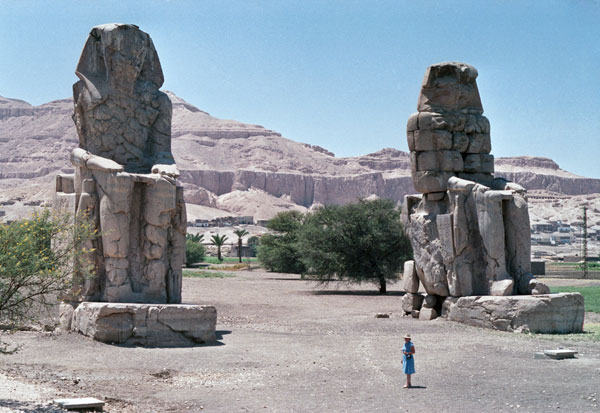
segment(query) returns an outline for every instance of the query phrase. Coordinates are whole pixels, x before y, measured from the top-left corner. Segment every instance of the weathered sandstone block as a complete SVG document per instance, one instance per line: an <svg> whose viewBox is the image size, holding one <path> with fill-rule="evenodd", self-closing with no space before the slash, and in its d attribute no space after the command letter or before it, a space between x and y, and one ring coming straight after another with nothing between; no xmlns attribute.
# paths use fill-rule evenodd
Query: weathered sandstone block
<svg viewBox="0 0 600 413"><path fill-rule="evenodd" d="M438 317L438 314L436 310L432 308L422 307L419 313L419 320L423 320L428 321L434 319Z"/></svg>
<svg viewBox="0 0 600 413"><path fill-rule="evenodd" d="M424 299L424 295L417 293L407 293L403 296L402 303L402 308L405 313L410 313L420 310Z"/></svg>
<svg viewBox="0 0 600 413"><path fill-rule="evenodd" d="M417 293L419 286L419 281L415 266L413 260L409 260L404 263L403 272L403 287L406 292L411 293Z"/></svg>
<svg viewBox="0 0 600 413"><path fill-rule="evenodd" d="M553 294L532 296L509 296L505 297L483 296L460 297L454 304L448 303L449 311L444 311L449 320L456 321L475 326L505 331L541 333L578 333L583 331L584 309L584 300L582 295L578 293Z"/></svg>
<svg viewBox="0 0 600 413"><path fill-rule="evenodd" d="M116 344L168 347L192 346L215 341L216 315L216 310L213 306L153 304L95 303L87 302L79 305L75 310L73 315L71 329L102 342Z"/></svg>

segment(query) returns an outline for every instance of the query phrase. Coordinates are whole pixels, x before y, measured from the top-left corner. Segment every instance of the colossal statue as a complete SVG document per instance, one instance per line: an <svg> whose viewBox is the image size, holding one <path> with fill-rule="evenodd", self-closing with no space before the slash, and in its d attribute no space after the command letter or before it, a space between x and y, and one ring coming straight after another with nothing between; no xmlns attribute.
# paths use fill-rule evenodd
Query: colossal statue
<svg viewBox="0 0 600 413"><path fill-rule="evenodd" d="M92 28L75 71L80 80L73 85L75 109L73 117L79 137L79 147L72 151L71 160L75 168L75 176L58 176L57 181L57 205L70 205L76 211L87 211L102 236L94 244L95 277L81 281L73 301L96 301L130 303L180 303L182 267L185 255L186 214L182 188L175 183L178 173L171 151L171 103L167 95L159 90L164 80L158 56L150 36L133 24L108 24Z"/></svg>
<svg viewBox="0 0 600 413"><path fill-rule="evenodd" d="M407 125L407 138L410 151L411 169L414 186L421 195L406 195L403 205L403 221L414 250L414 264L409 263L405 285L409 294L404 300L412 304L417 277L428 293L424 306L437 309L445 297L452 296L540 294L549 292L548 288L532 276L530 260L530 228L526 192L521 186L493 176L494 164L491 153L490 124L484 114L476 82L477 70L472 66L461 63L448 62L432 65L427 69L418 102L418 112L410 116Z"/></svg>

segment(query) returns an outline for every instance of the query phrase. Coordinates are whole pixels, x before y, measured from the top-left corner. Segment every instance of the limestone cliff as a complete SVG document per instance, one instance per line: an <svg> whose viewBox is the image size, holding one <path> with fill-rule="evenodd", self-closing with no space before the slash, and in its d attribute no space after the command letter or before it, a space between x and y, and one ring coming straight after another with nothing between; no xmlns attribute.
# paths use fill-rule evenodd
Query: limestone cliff
<svg viewBox="0 0 600 413"><path fill-rule="evenodd" d="M227 202L217 202L218 198L234 192L240 194L253 188L271 197L281 198L305 208L315 204L344 203L372 195L399 200L406 194L414 192L410 175L410 161L408 153L392 148L386 148L374 153L357 157L338 158L322 147L298 143L262 126L216 118L201 110L170 92L166 92L173 104L172 149L186 189L186 202L213 208L226 208L233 213L244 215L243 197L239 197L239 206L228 195ZM73 169L66 154L78 143L73 119L73 99L62 99L35 107L21 100L0 98L0 202L18 199L28 202L51 200L52 184L56 173L70 173ZM522 185L528 189L545 189L569 195L600 193L600 179L584 178L560 169L551 159L532 157L496 158L496 175L505 177Z"/></svg>

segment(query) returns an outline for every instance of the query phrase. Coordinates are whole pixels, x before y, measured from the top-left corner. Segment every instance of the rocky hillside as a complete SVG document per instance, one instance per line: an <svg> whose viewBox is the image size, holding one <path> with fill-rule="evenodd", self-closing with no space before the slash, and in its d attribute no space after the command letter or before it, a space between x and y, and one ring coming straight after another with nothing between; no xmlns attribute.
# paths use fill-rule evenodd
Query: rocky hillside
<svg viewBox="0 0 600 413"><path fill-rule="evenodd" d="M229 213L235 215L253 215L257 219L265 219L286 208L305 210L316 204L344 203L372 195L399 200L406 194L414 192L410 176L410 166L408 153L390 148L359 157L338 158L324 148L296 142L262 126L215 118L167 91L173 103L172 146L185 190L191 218L210 218ZM73 103L71 99L64 99L33 107L25 101L0 98L0 202L20 201L28 203L48 202L52 198L54 175L73 171L67 156L77 144L76 132L71 118ZM497 158L496 172L531 189L549 190L563 194L574 195L600 193L600 179L583 178L562 170L551 159L531 157ZM404 138L399 130L398 139Z"/></svg>

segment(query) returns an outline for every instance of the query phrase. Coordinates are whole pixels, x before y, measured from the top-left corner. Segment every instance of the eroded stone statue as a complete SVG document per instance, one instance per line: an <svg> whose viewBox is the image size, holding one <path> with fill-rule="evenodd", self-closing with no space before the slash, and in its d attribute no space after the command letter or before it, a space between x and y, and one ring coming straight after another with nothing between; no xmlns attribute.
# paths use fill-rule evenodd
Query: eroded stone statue
<svg viewBox="0 0 600 413"><path fill-rule="evenodd" d="M403 220L414 250L414 264L409 263L405 271L405 287L409 293L406 299L405 311L416 301L410 294L417 293L418 282L422 283L428 295L424 301L421 317L431 318L437 315L433 308L440 312L443 298L482 295L512 295L549 293L548 288L532 276L530 261L530 228L526 192L521 186L493 176L494 162L491 154L490 123L484 114L476 82L477 70L468 64L449 62L430 66L426 72L418 102L418 112L410 116L407 125L407 137L411 160L411 169L414 186L422 195L406 195L403 206Z"/></svg>
<svg viewBox="0 0 600 413"><path fill-rule="evenodd" d="M93 255L96 265L96 277L83 283L78 290L78 300L138 303L181 303L181 270L185 254L186 215L182 187L176 185L175 178L179 175L171 151L171 103L167 95L159 90L163 82L162 68L150 36L134 25L108 24L92 28L75 71L80 80L73 87L75 107L74 119L79 137L79 147L72 151L71 160L75 168L73 183L75 210L87 210L102 235ZM68 177L63 176L57 192L62 192L63 183Z"/></svg>

